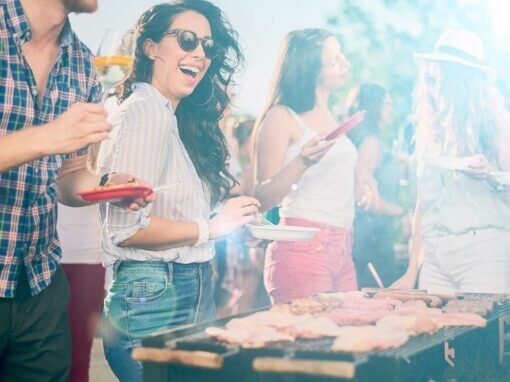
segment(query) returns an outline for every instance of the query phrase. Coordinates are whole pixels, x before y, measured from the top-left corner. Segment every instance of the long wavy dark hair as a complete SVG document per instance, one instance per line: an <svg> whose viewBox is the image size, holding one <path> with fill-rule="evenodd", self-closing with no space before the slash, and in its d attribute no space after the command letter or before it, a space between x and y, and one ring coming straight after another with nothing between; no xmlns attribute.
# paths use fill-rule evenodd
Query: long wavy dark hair
<svg viewBox="0 0 510 382"><path fill-rule="evenodd" d="M355 128L347 134L356 147L360 146L365 138L369 136L375 136L380 137L380 128L382 113L385 104L386 96L386 91L382 86L372 83L364 83L354 89L353 93L349 95L349 99L346 105L349 117L361 109L365 111L364 120Z"/></svg>
<svg viewBox="0 0 510 382"><path fill-rule="evenodd" d="M176 16L187 11L194 11L203 15L209 22L213 38L221 47L220 53L211 62L210 66L203 79L191 94L181 100L175 112L177 120L180 137L200 177L208 186L211 192L211 201L212 205L228 198L232 188L237 182L229 172L227 163L229 158L228 148L223 134L218 124L230 100L226 90L236 70L244 61L244 56L238 44L238 36L219 8L205 0L180 0L173 3L163 3L154 6L141 15L135 28L136 48L132 75L124 84L121 102L132 93L131 85L135 82L152 83L153 63L144 50L144 42L149 39L159 43L169 29Z"/></svg>

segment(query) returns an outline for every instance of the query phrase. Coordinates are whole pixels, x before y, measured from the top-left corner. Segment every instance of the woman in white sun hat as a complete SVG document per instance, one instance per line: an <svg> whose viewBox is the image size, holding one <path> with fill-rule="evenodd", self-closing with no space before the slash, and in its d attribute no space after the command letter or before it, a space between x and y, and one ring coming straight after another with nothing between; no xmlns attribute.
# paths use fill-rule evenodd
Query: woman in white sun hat
<svg viewBox="0 0 510 382"><path fill-rule="evenodd" d="M436 292L450 293L459 292L482 292L497 293L510 292L510 199L508 194L495 191L487 181L487 176L494 171L510 171L510 151L506 147L510 141L510 116L505 108L502 97L493 84L495 72L484 64L484 47L480 36L466 30L450 29L441 34L432 53L414 54L421 71L415 87L413 119L416 126L416 143L418 159L418 197L411 240L409 266L403 277L395 282L392 286L413 288L418 278L418 288Z"/></svg>

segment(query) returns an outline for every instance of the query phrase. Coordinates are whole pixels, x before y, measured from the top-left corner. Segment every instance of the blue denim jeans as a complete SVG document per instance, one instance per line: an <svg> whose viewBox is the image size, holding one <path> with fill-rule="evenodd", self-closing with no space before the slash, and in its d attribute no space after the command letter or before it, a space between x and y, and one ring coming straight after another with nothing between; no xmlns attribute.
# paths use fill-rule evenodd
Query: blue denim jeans
<svg viewBox="0 0 510 382"><path fill-rule="evenodd" d="M131 359L132 348L141 346L141 339L164 329L215 319L216 311L213 296L212 270L210 262L186 264L163 262L122 261L115 264L113 280L105 300L103 322L103 345L106 358L112 370L121 382L136 381L143 381L142 363Z"/></svg>

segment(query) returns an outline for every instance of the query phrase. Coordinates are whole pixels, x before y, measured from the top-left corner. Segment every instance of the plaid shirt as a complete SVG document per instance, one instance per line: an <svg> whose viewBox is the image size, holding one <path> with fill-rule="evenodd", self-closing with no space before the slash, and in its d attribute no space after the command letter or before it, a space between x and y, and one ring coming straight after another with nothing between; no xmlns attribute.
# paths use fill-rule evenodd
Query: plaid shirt
<svg viewBox="0 0 510 382"><path fill-rule="evenodd" d="M97 102L100 97L100 87L93 72L91 51L75 36L68 20L61 34L59 55L50 73L42 102L39 107L37 100L37 88L34 76L23 54L22 45L31 39L31 30L19 0L0 0L0 135L5 135L28 127L41 125L52 121L66 110L75 102ZM56 204L57 196L56 179L63 160L67 158L86 154L86 148L69 155L54 155L41 158L0 174L0 297L14 298L22 264L26 267L32 295L37 294L50 284L54 272L58 269L61 252L56 231L57 208Z"/></svg>

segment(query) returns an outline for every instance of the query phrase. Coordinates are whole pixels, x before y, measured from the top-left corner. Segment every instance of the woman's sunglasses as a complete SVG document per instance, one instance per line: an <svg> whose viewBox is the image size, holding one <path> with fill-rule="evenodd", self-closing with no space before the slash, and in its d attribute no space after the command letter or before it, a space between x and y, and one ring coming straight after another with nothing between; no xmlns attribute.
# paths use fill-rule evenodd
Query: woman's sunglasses
<svg viewBox="0 0 510 382"><path fill-rule="evenodd" d="M176 35L178 43L181 49L187 52L191 52L195 50L200 42L204 51L206 57L210 59L216 58L220 51L220 47L211 37L199 38L193 31L178 29L168 30L164 35Z"/></svg>

